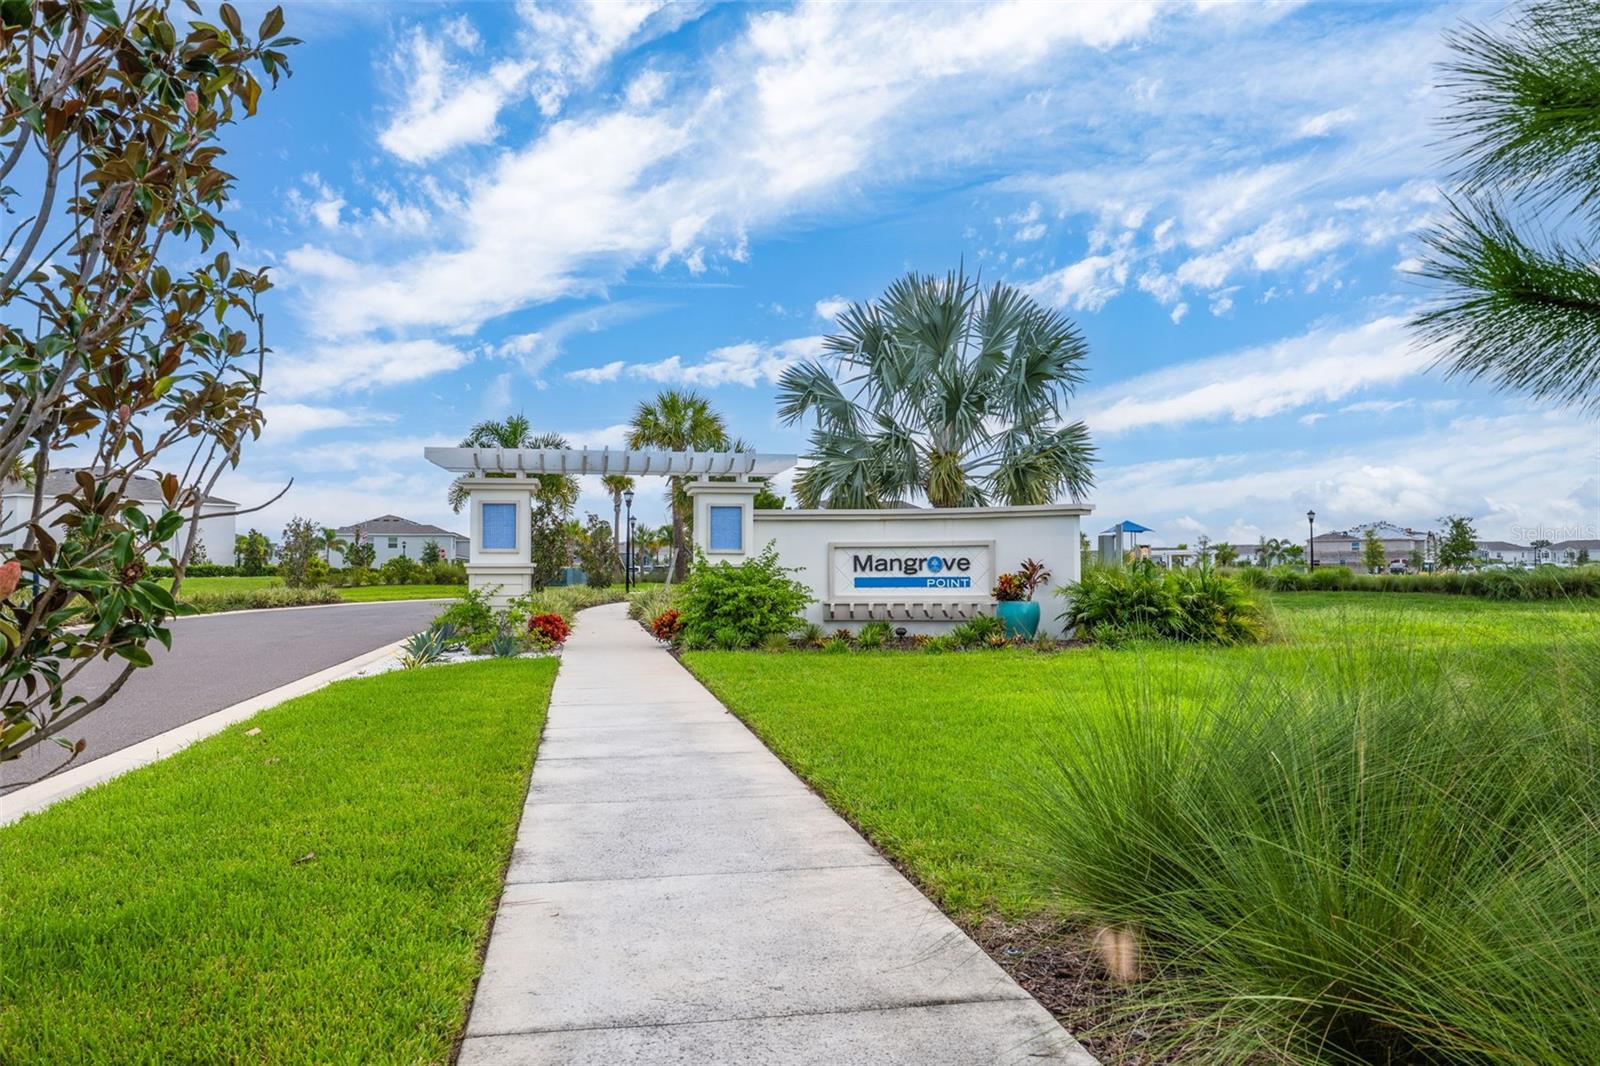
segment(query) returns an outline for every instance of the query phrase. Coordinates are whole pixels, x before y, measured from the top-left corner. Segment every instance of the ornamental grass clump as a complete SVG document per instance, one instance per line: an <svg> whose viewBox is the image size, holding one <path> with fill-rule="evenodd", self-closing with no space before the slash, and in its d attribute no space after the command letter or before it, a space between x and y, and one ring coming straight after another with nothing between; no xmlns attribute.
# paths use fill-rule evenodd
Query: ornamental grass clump
<svg viewBox="0 0 1600 1066"><path fill-rule="evenodd" d="M1191 676L1180 685L1160 671L1134 671L1102 715L1073 715L1027 793L1026 863L1058 906L1136 939L1142 964L1127 1011L1157 1009L1177 1020L1172 1040L1207 1048L1210 1062L1565 1065L1600 1061L1600 686L1600 648L1534 632L1524 644L1450 657L1394 649L1392 634L1295 669L1216 677L1197 692Z"/></svg>

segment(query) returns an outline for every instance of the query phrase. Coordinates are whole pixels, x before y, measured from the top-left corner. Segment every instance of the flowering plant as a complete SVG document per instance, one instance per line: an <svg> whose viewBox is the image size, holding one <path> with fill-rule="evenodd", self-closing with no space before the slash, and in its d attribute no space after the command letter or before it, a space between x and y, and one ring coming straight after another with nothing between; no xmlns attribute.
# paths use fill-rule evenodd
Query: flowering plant
<svg viewBox="0 0 1600 1066"><path fill-rule="evenodd" d="M533 614L528 620L527 631L533 643L542 648L556 647L564 643L570 632L570 626L560 614L552 613Z"/></svg>
<svg viewBox="0 0 1600 1066"><path fill-rule="evenodd" d="M656 639L664 643L675 643L681 634L684 624L679 611L675 609L669 608L658 615L652 620L650 628Z"/></svg>

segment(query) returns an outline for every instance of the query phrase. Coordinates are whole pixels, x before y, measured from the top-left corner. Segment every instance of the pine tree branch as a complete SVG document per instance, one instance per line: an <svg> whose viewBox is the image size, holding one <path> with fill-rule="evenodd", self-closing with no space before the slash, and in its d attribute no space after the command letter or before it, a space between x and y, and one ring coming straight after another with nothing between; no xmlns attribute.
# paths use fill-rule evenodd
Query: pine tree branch
<svg viewBox="0 0 1600 1066"><path fill-rule="evenodd" d="M1419 274L1437 283L1441 295L1412 322L1426 343L1440 351L1439 361L1451 375L1491 381L1500 388L1514 389L1600 414L1600 267L1591 249L1548 243L1542 248L1519 236L1498 204L1466 198L1452 202L1448 220L1422 236L1427 249Z"/></svg>

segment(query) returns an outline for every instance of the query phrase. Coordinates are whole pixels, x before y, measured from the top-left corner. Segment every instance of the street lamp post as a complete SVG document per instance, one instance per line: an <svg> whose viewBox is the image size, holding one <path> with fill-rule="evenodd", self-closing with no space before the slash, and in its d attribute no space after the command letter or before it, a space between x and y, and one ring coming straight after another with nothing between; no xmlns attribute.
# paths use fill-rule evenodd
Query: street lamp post
<svg viewBox="0 0 1600 1066"><path fill-rule="evenodd" d="M1315 566L1314 535L1314 524L1315 514L1314 510L1308 510L1306 514L1308 521L1308 569L1314 570Z"/></svg>
<svg viewBox="0 0 1600 1066"><path fill-rule="evenodd" d="M631 577L633 566L633 531L634 521L630 511L634 495L634 491L630 488L623 491L623 496L626 508L627 518L625 573L625 592L631 591Z"/></svg>

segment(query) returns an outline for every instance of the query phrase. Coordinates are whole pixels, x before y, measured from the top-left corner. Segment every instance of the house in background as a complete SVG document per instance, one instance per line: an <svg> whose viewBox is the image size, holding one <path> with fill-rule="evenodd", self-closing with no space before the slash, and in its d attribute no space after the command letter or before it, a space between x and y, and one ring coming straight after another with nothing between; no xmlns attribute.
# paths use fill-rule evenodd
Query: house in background
<svg viewBox="0 0 1600 1066"><path fill-rule="evenodd" d="M1438 535L1434 532L1401 527L1389 522L1379 521L1355 526L1348 530L1320 533L1313 538L1316 564L1320 566L1345 566L1360 572L1365 569L1364 542L1366 530L1374 530L1381 544L1386 564L1400 563L1410 566L1414 557L1419 557L1426 566L1437 561Z"/></svg>
<svg viewBox="0 0 1600 1066"><path fill-rule="evenodd" d="M1570 539L1553 543L1545 550L1549 557L1549 561L1561 566L1574 566L1580 564L1580 559L1584 562L1600 562L1600 539Z"/></svg>
<svg viewBox="0 0 1600 1066"><path fill-rule="evenodd" d="M1502 541L1476 541L1474 557L1486 565L1530 566L1535 565L1538 551L1531 546Z"/></svg>
<svg viewBox="0 0 1600 1066"><path fill-rule="evenodd" d="M219 565L233 565L235 561L235 502L217 497L208 497L201 506L196 536L204 550L204 560ZM12 528L28 518L33 506L34 488L20 481L7 479L0 486L0 530L11 530L0 535L0 551L13 551L22 546L26 535L24 531ZM44 479L43 496L47 508L45 527L57 540L64 534L59 525L60 510L49 510L55 497L76 490L75 468L48 471ZM125 496L138 503L142 511L154 520L166 508L159 484L154 478L139 476L131 480ZM187 521L168 547L174 556L180 556L186 546L189 527Z"/></svg>
<svg viewBox="0 0 1600 1066"><path fill-rule="evenodd" d="M354 544L358 531L375 547L373 567L378 567L388 560L401 555L420 562L426 544L430 541L437 542L446 561L467 561L469 554L470 538L434 525L417 522L391 514L341 527L336 532L340 540ZM344 566L342 553L336 550L331 553L331 565L338 567Z"/></svg>

